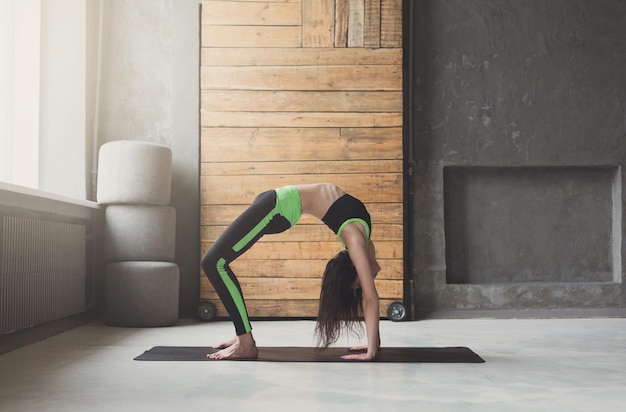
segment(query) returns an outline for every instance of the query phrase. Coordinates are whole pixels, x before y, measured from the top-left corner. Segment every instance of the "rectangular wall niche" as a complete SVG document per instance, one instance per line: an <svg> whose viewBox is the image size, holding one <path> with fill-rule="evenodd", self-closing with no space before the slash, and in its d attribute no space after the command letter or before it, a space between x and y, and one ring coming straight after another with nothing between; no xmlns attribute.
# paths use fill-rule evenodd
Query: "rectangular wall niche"
<svg viewBox="0 0 626 412"><path fill-rule="evenodd" d="M621 254L621 181L618 167L445 167L444 172L444 211L446 244L447 284L479 284L537 282L620 282Z"/></svg>

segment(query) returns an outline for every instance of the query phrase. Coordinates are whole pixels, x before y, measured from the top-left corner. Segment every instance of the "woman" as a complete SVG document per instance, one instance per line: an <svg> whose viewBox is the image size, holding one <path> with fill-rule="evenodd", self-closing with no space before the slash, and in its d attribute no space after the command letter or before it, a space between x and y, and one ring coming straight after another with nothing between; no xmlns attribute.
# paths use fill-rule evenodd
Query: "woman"
<svg viewBox="0 0 626 412"><path fill-rule="evenodd" d="M362 202L344 192L334 184L324 183L308 185L286 186L259 194L250 207L230 225L207 252L201 262L202 268L214 287L235 325L236 337L213 347L221 351L207 355L210 359L255 359L258 353L240 286L228 264L246 251L264 235L283 232L296 224L302 214L310 214L321 220L335 232L346 250L340 253L328 262L323 278L318 321L316 328L320 347L326 348L337 340L342 328L353 330L358 323L362 314L366 324L367 345L351 348L353 350L366 350L366 352L347 355L343 359L360 360L373 360L380 345L379 330L379 302L374 280L380 268L376 260L374 245L370 239L371 229L371 218Z"/></svg>

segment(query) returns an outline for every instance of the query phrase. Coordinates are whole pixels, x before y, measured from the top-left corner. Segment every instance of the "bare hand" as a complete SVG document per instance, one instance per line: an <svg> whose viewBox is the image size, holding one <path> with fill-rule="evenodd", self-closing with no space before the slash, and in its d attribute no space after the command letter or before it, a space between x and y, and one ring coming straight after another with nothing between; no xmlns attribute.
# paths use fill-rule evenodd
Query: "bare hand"
<svg viewBox="0 0 626 412"><path fill-rule="evenodd" d="M349 351L365 351L368 349L368 345L366 343L365 345L361 345L355 346L349 348Z"/></svg>
<svg viewBox="0 0 626 412"><path fill-rule="evenodd" d="M360 354L355 354L345 355L341 357L343 360L364 361L371 361L374 359L375 355L370 355L367 353L358 353Z"/></svg>

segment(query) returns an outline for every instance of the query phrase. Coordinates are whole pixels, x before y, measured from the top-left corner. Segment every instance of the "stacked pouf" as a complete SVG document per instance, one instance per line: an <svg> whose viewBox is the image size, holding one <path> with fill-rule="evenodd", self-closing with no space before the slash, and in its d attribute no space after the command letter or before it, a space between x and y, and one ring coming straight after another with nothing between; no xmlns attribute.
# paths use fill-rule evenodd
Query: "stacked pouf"
<svg viewBox="0 0 626 412"><path fill-rule="evenodd" d="M97 196L98 203L105 205L104 232L105 282L105 322L111 326L145 327L168 326L175 324L178 318L179 268L174 262L175 251L176 213L171 205L171 183L172 161L171 150L166 146L140 141L115 141L103 145L99 152Z"/></svg>

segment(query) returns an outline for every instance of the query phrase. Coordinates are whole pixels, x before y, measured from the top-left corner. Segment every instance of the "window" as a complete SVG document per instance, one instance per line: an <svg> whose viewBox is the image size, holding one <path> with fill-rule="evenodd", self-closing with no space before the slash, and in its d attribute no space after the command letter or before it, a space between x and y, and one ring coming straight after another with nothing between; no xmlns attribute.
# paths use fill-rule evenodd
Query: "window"
<svg viewBox="0 0 626 412"><path fill-rule="evenodd" d="M39 95L40 33L41 9L39 0L0 0L0 29L2 33L0 45L0 104L0 180L7 182L30 187L38 188L38 173Z"/></svg>
<svg viewBox="0 0 626 412"><path fill-rule="evenodd" d="M88 83L88 68L96 67L87 58L95 58L94 53L88 53L89 30L97 32L97 28L87 28L88 7L94 1L84 0L0 0L0 31L3 39L0 46L0 181L16 184L81 199L86 199L86 177L91 155L86 154L93 127L89 127L87 108L93 100L92 88Z"/></svg>

